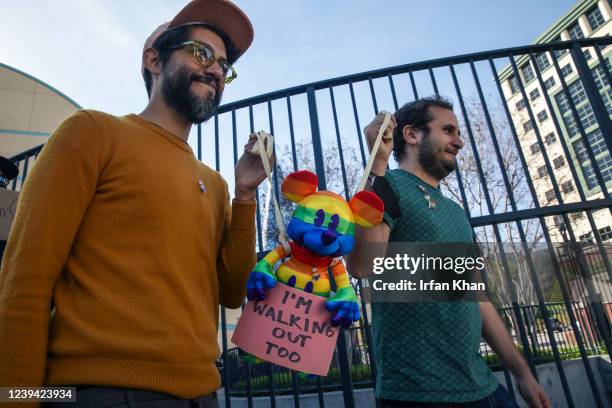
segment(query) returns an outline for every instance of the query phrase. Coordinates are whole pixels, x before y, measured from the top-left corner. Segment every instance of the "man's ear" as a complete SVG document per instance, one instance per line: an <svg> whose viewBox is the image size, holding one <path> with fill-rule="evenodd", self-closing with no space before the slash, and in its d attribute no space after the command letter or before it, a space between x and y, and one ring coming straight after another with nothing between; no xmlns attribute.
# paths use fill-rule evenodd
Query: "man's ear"
<svg viewBox="0 0 612 408"><path fill-rule="evenodd" d="M153 74L159 74L161 71L161 64L159 59L159 55L158 51L153 48L148 48L144 53L143 57L143 61L145 68L149 70Z"/></svg>
<svg viewBox="0 0 612 408"><path fill-rule="evenodd" d="M417 130L413 127L409 125L406 125L402 130L403 138L405 142L409 145L415 146L418 144L419 140L417 136L418 130Z"/></svg>

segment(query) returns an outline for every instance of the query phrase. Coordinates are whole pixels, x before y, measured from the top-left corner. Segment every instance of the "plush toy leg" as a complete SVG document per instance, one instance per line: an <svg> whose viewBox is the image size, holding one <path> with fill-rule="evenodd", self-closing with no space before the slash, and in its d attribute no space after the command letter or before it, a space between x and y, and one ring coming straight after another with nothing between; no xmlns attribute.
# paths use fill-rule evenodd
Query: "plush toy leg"
<svg viewBox="0 0 612 408"><path fill-rule="evenodd" d="M353 288L349 286L341 289L331 298L326 303L326 307L329 311L334 313L331 322L332 326L341 326L346 329L348 329L354 321L358 321L360 317L360 312L359 303Z"/></svg>

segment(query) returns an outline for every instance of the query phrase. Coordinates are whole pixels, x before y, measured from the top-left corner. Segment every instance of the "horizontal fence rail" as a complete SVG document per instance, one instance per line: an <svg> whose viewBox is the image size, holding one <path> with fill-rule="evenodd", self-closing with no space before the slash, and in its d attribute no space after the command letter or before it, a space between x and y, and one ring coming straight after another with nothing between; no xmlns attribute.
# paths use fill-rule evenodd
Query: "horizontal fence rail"
<svg viewBox="0 0 612 408"><path fill-rule="evenodd" d="M198 157L222 173L233 188L233 168L250 133L261 129L274 134L276 161L272 186L263 183L257 191L257 249L260 257L278 244L278 230L274 224L272 192L279 198L285 223L289 220L294 206L278 195L281 180L292 171L305 168L318 174L319 188L334 191L349 199L355 191L368 156L363 129L380 110L393 111L410 101L429 95L441 95L453 103L465 144L458 158L458 169L441 183L442 192L462 205L489 261L486 278L493 290L490 296L535 376L539 375L538 365L552 363L563 395L558 397L569 407L577 406L577 386L568 380L565 363L573 358L581 361L592 406L603 407L605 394L589 361L595 356L610 357L612 308L611 231L612 143L610 117L612 113L611 38L605 37L517 47L408 64L331 79L268 93L221 106L213 120L197 127L196 149ZM265 398L270 406L276 406L279 398L292 398L295 406L300 406L301 395L313 393L321 407L326 405L327 391L341 390L345 407L355 406L354 389L375 386L377 376L366 282L353 281L362 305L363 316L358 325L341 333L328 377L305 376L271 364L250 362L229 341L240 313L221 308L221 341L223 350L220 361L226 408L243 399L250 408L257 398ZM19 190L40 149L36 148L12 158L23 174L8 187ZM491 368L502 372L509 390L515 398L512 377L490 347L483 342L480 351ZM544 256L552 266L548 271L538 266Z"/></svg>

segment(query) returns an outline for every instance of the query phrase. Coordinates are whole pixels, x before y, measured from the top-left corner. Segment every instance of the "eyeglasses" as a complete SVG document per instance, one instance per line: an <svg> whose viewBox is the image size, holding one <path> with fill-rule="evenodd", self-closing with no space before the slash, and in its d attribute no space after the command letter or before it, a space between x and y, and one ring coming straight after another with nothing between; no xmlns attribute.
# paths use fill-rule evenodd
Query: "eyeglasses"
<svg viewBox="0 0 612 408"><path fill-rule="evenodd" d="M206 67L213 65L215 61L218 61L223 74L223 83L228 84L234 80L237 76L236 70L227 61L217 58L212 47L208 44L195 41L187 41L168 48L171 49L177 49L192 45L194 57L198 63Z"/></svg>

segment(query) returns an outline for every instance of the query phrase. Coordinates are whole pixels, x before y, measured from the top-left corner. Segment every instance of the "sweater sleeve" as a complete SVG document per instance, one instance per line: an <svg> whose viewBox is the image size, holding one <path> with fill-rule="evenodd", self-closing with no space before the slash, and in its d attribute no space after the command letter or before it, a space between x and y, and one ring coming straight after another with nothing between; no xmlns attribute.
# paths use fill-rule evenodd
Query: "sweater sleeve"
<svg viewBox="0 0 612 408"><path fill-rule="evenodd" d="M55 284L63 269L83 216L95 192L99 173L103 166L102 142L97 136L96 126L88 111L79 111L64 121L49 139L35 162L21 191L16 214L0 269L0 357L0 386L44 386L51 301Z"/></svg>
<svg viewBox="0 0 612 408"><path fill-rule="evenodd" d="M246 284L249 274L256 262L255 245L255 224L256 202L242 202L234 200L230 207L229 194L226 201L225 218L222 245L218 262L219 293L221 305L230 308L239 308L246 295Z"/></svg>

